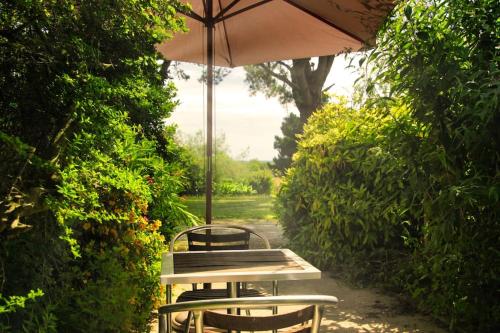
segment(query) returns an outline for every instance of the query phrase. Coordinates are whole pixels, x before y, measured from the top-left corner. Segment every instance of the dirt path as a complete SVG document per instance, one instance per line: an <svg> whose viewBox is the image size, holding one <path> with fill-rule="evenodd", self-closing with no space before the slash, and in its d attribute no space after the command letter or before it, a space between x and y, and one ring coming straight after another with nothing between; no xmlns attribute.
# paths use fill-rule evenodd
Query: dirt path
<svg viewBox="0 0 500 333"><path fill-rule="evenodd" d="M362 288L364 289L350 287L331 277L324 272L321 280L287 281L279 281L279 294L283 295L304 294L319 294L334 295L340 300L337 307L326 311L321 328L321 332L358 333L366 333L370 332L377 333L446 333L444 329L440 328L428 317L418 314L406 313L396 298L385 295L374 289ZM222 221L214 221L214 223L225 224L234 224L247 226L264 235L268 238L273 248L285 247L286 241L279 226L275 221L253 220L226 220ZM262 288L269 292L271 288L270 283L261 283L253 285L253 287ZM177 285L174 289L174 295L181 292L190 286ZM158 332L156 322L152 328L151 332Z"/></svg>

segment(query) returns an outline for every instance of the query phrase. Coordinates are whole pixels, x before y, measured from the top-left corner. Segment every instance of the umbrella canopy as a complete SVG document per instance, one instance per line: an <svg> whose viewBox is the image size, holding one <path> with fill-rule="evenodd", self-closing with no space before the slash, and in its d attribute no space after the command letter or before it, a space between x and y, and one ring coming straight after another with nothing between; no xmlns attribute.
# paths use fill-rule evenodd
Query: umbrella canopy
<svg viewBox="0 0 500 333"><path fill-rule="evenodd" d="M214 49L214 64L218 66L232 67L288 59L293 59L336 54L343 51L356 51L374 42L374 35L393 6L393 1L385 0L236 0L213 0L212 19L205 13L206 3L201 0L191 0L192 11L188 13L186 22L190 33L178 33L172 39L156 47L167 59L203 64L207 64L206 50L207 44L206 31L207 21L213 21L214 35L213 43Z"/></svg>
<svg viewBox="0 0 500 333"><path fill-rule="evenodd" d="M210 225L212 216L212 152L213 124L212 120L213 106L212 98L213 92L213 65L231 67L289 59L294 59L336 54L345 51L357 51L374 43L374 36L387 15L394 6L394 1L388 0L190 0L191 9L180 13L186 17L186 24L189 29L188 33L178 33L170 40L156 46L158 51L163 54L165 59L203 64L207 64L207 145L206 156L207 160L206 181L206 223Z"/></svg>

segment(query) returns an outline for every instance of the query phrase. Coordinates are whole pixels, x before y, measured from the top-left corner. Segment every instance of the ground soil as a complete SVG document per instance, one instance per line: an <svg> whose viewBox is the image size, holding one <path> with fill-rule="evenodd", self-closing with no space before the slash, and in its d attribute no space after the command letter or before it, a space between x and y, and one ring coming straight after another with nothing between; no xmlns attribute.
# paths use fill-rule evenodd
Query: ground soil
<svg viewBox="0 0 500 333"><path fill-rule="evenodd" d="M357 288L349 285L331 276L328 272L323 272L321 280L295 281L280 281L279 286L279 295L306 294L323 294L336 296L339 300L338 307L326 310L321 328L321 332L358 333L365 333L369 332L380 333L384 332L399 333L407 332L412 333L445 333L446 329L440 328L438 324L429 317L410 310L398 297L389 295L376 289L368 288ZM214 223L245 225L266 236L269 240L273 248L286 247L286 240L283 236L280 228L276 221L252 220L223 220ZM260 288L270 291L271 284L267 283L254 284L253 287ZM181 292L186 286L176 286L173 292ZM156 325L151 332L157 332Z"/></svg>

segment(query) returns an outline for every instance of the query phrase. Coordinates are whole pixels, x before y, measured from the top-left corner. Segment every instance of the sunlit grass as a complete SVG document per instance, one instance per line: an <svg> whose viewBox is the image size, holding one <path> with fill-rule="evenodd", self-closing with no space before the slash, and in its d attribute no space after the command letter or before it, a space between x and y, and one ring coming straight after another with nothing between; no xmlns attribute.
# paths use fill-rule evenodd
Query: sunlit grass
<svg viewBox="0 0 500 333"><path fill-rule="evenodd" d="M212 211L213 209L213 219L263 219L267 220L276 219L276 215L273 208L273 197L266 195L253 195L251 196L219 197L214 197ZM204 219L205 213L205 197L186 197L185 203L188 207L189 211L199 217Z"/></svg>

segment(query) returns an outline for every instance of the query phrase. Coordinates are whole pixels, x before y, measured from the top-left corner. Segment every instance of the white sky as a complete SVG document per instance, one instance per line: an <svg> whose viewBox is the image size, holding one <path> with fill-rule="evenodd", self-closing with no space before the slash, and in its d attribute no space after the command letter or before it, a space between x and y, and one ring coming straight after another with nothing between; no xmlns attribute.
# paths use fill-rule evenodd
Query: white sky
<svg viewBox="0 0 500 333"><path fill-rule="evenodd" d="M243 68L234 68L221 84L215 86L215 118L217 135L224 133L231 153L234 157L239 156L243 152L247 152L247 158L269 161L278 153L273 149L274 135L281 135L280 128L283 118L291 112L299 113L293 103L285 106L281 105L276 98L268 99L263 95L250 96L248 88L244 81L245 75ZM174 112L168 123L176 123L181 134L193 134L203 129L205 114L204 108L205 102L203 83L197 82L203 68L190 64L182 64L181 68L192 77L187 81L175 79L175 83L178 89L178 97L180 104ZM348 62L343 55L339 55L335 60L325 86L335 83L330 92L340 95L350 96L352 92L352 86L357 76L354 69L346 69Z"/></svg>

